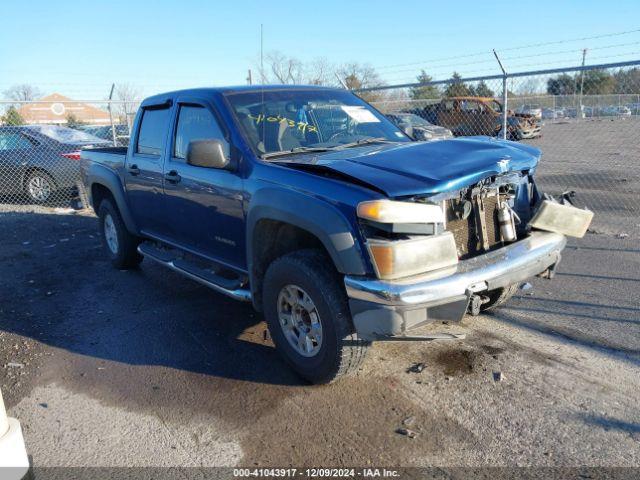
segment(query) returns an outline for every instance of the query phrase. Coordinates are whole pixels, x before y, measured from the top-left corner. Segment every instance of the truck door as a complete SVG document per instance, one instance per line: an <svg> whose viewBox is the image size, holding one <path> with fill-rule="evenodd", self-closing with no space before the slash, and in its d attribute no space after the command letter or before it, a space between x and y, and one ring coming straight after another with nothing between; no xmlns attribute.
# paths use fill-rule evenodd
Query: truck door
<svg viewBox="0 0 640 480"><path fill-rule="evenodd" d="M223 264L243 270L246 268L245 261L244 221L242 187L243 182L236 170L212 168L191 165L187 163L187 154L189 143L194 140L219 140L223 143L227 156L231 152L225 130L214 111L213 106L204 100L192 99L180 99L171 141L171 147L164 164L164 185L166 210L172 228L171 235L174 242L186 248Z"/></svg>
<svg viewBox="0 0 640 480"><path fill-rule="evenodd" d="M166 236L167 232L166 218L164 214L163 178L162 171L170 122L171 106L168 102L158 106L145 106L142 111L134 144L131 148L125 166L125 182L129 204L139 229L150 236L159 237Z"/></svg>

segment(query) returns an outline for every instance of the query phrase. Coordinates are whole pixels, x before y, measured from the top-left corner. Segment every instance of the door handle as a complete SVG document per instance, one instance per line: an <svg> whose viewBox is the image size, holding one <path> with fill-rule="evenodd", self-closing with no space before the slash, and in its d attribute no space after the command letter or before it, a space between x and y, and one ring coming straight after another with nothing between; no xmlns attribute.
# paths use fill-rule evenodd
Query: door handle
<svg viewBox="0 0 640 480"><path fill-rule="evenodd" d="M180 182L181 178L177 171L173 170L164 175L164 179L169 182L174 184Z"/></svg>
<svg viewBox="0 0 640 480"><path fill-rule="evenodd" d="M140 174L140 169L136 166L138 165L133 164L128 167L127 170L131 175L135 176Z"/></svg>

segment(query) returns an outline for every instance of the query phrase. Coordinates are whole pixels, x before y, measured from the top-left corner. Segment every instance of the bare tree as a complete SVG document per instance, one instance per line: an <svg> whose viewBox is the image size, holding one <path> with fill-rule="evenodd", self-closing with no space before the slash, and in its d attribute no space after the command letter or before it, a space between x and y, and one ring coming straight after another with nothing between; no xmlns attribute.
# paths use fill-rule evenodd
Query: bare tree
<svg viewBox="0 0 640 480"><path fill-rule="evenodd" d="M4 97L11 100L18 101L32 101L37 99L43 95L38 88L28 84L20 84L12 86L3 92Z"/></svg>
<svg viewBox="0 0 640 480"><path fill-rule="evenodd" d="M264 70L260 71L261 77L261 82L268 83L294 84L299 83L303 83L304 77L304 66L301 61L294 57L290 57L278 51L268 52L265 58Z"/></svg>
<svg viewBox="0 0 640 480"><path fill-rule="evenodd" d="M342 65L338 68L336 72L348 89L353 90L364 88L376 87L384 85L384 83L374 68L368 64L362 64L355 62ZM363 92L358 95L368 102L382 100L384 96L383 92Z"/></svg>
<svg viewBox="0 0 640 480"><path fill-rule="evenodd" d="M117 111L120 118L120 122L126 122L129 126L131 122L131 115L135 114L142 97L141 91L139 88L127 83L116 84L115 91L115 99L122 102L118 107Z"/></svg>
<svg viewBox="0 0 640 480"><path fill-rule="evenodd" d="M336 84L335 71L335 67L325 58L317 58L311 62L305 69L306 75L306 83L314 85L322 85L331 86Z"/></svg>

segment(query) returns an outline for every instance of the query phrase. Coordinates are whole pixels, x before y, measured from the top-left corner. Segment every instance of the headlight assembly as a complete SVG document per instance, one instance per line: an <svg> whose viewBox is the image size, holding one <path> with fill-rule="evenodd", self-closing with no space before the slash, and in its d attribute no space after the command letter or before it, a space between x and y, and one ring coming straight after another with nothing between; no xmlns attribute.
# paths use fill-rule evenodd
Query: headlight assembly
<svg viewBox="0 0 640 480"><path fill-rule="evenodd" d="M389 224L442 223L444 222L444 213L442 209L439 205L409 202L404 202L388 200L375 200L360 203L357 208L357 213L359 218L383 224Z"/></svg>
<svg viewBox="0 0 640 480"><path fill-rule="evenodd" d="M378 278L388 280L415 275L451 266L457 264L458 257L454 238L452 232L445 232L441 234L403 240L386 240L370 239L367 244Z"/></svg>

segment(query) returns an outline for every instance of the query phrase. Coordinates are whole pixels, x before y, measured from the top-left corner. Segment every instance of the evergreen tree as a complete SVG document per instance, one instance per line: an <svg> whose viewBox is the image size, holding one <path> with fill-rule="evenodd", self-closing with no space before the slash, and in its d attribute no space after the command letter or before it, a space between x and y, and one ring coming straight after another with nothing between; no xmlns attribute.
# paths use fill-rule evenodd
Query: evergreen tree
<svg viewBox="0 0 640 480"><path fill-rule="evenodd" d="M451 79L451 83L447 87L445 90L444 95L448 97L467 96L471 96L473 93L471 89L465 84L461 80L461 76L456 72L454 72Z"/></svg>
<svg viewBox="0 0 640 480"><path fill-rule="evenodd" d="M24 120L20 114L14 106L10 106L5 114L2 118L3 123L6 125L16 126L25 124Z"/></svg>
<svg viewBox="0 0 640 480"><path fill-rule="evenodd" d="M432 85L424 85L426 86L411 87L409 91L410 98L415 100L422 99L431 99L438 98L441 96L440 92L436 86ZM427 74L423 69L417 77L418 83L425 84L432 81L432 77Z"/></svg>

